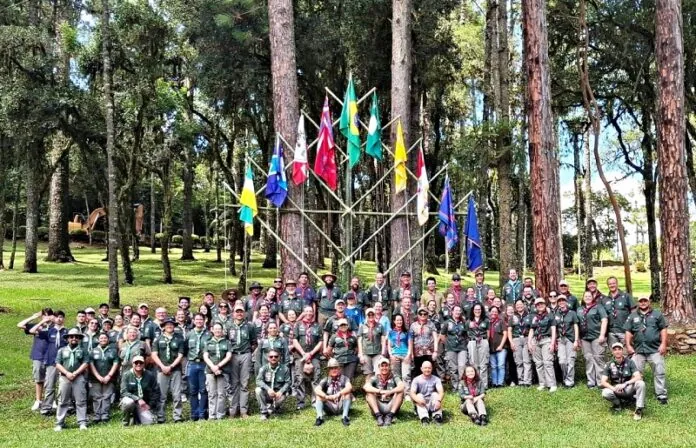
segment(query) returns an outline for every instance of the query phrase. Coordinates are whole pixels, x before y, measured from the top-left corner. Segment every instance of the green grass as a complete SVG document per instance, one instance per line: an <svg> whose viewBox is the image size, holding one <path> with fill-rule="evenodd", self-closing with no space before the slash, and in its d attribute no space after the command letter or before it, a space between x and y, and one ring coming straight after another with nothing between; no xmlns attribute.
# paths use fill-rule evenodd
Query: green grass
<svg viewBox="0 0 696 448"><path fill-rule="evenodd" d="M262 425L256 413L248 421L191 422L150 427L121 428L116 415L112 424L90 428L88 432L77 432L74 417L68 419L69 429L56 435L52 430L54 419L45 419L29 411L34 396L28 355L31 339L14 327L17 322L45 305L65 309L71 324L76 309L97 305L106 299L107 272L102 250L88 248L74 250L78 263L67 265L39 263L40 273L31 275L15 271L0 272L0 303L4 312L0 313L0 372L4 373L0 378L0 446L112 446L117 443L124 446L249 446L263 444L270 446L350 446L397 447L433 445L446 446L589 446L594 447L649 446L695 446L696 438L691 416L696 415L696 357L668 357L669 407L659 406L654 398L650 374L647 407L643 422L633 422L629 410L620 415L611 415L607 404L597 392L581 387L552 395L531 389L508 388L490 391L487 401L492 423L486 428L474 427L458 410L458 399L449 392L445 402L447 424L442 427L421 428L407 405L403 408L397 424L387 429L377 428L360 393L351 414L353 424L347 429L334 417L319 429L313 428L314 414L310 408L299 413L293 411ZM179 262L177 250L172 253L174 285L162 285L159 258L144 250L135 266L136 285L121 287L122 303L136 304L142 301L175 309L178 295L190 295L196 304L205 290L222 291L226 285L223 265L213 262L214 254L196 253L197 262ZM250 277L268 284L276 272L260 269L260 259L254 259ZM634 283L637 294L649 291L649 274L635 274ZM372 277L374 265L362 262L357 270L365 283ZM601 286L609 275L622 273L617 269L599 269L596 274ZM581 292L582 279L570 277L571 290ZM227 277L227 284L232 288L239 279ZM439 278L441 286L449 283L446 275ZM488 279L492 284L498 273L488 273ZM23 260L20 252L16 266L21 268ZM295 408L291 398L286 409ZM474 281L468 275L465 282Z"/></svg>

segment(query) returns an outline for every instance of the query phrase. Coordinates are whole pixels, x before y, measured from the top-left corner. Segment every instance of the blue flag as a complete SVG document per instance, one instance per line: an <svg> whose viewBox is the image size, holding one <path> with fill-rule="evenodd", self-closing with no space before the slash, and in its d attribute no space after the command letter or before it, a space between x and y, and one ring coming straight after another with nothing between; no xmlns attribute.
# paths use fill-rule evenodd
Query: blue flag
<svg viewBox="0 0 696 448"><path fill-rule="evenodd" d="M288 187L285 169L282 144L281 145L280 140L277 136L274 152L270 164L265 193L266 198L270 200L276 207L281 207L286 199L288 192Z"/></svg>
<svg viewBox="0 0 696 448"><path fill-rule="evenodd" d="M456 245L458 241L458 233L455 215L454 214L453 202L449 178L447 174L444 183L438 216L440 221L439 230L440 234L445 237L446 247L448 251L453 249Z"/></svg>
<svg viewBox="0 0 696 448"><path fill-rule="evenodd" d="M465 234L467 245L467 249L468 271L475 271L481 268L483 264L481 244L480 236L478 228L477 218L474 199L471 195L469 198Z"/></svg>

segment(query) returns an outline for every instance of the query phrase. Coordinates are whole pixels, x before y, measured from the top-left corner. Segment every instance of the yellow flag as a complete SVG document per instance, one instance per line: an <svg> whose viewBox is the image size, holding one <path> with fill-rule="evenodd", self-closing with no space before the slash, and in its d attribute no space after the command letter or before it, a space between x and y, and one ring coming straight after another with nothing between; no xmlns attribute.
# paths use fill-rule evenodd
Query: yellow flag
<svg viewBox="0 0 696 448"><path fill-rule="evenodd" d="M396 144L394 153L395 173L395 192L398 193L406 190L406 184L407 180L406 167L407 157L403 134L402 126L399 119L397 126Z"/></svg>

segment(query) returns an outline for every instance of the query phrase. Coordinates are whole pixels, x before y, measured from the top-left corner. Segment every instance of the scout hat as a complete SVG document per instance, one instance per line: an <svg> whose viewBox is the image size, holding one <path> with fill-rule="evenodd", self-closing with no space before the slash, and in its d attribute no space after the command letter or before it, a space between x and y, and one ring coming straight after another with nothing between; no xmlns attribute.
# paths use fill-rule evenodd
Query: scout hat
<svg viewBox="0 0 696 448"><path fill-rule="evenodd" d="M338 305L336 304L341 303L345 305L346 303L344 299L340 298L338 299L334 302L334 305Z"/></svg>
<svg viewBox="0 0 696 448"><path fill-rule="evenodd" d="M337 320L337 326L348 325L348 323L347 319L343 318Z"/></svg>
<svg viewBox="0 0 696 448"><path fill-rule="evenodd" d="M322 282L323 281L324 281L326 277L331 277L335 283L336 279L337 281L337 276L332 273L328 272L321 275Z"/></svg>
<svg viewBox="0 0 696 448"><path fill-rule="evenodd" d="M327 368L329 369L334 368L340 368L340 364L339 363L335 358L330 358L327 364Z"/></svg>
<svg viewBox="0 0 696 448"><path fill-rule="evenodd" d="M79 329L75 328L71 328L64 336L63 334L63 338L66 339L69 337L74 336L78 337L80 339L84 338L84 336L80 331Z"/></svg>
<svg viewBox="0 0 696 448"><path fill-rule="evenodd" d="M559 286L569 286L568 282L564 279L559 282Z"/></svg>
<svg viewBox="0 0 696 448"><path fill-rule="evenodd" d="M567 303L567 297L565 295L561 294L557 296L557 301L566 301Z"/></svg>
<svg viewBox="0 0 696 448"><path fill-rule="evenodd" d="M540 297L538 298L536 298L534 302L534 305L539 304L541 303L546 304L546 300Z"/></svg>
<svg viewBox="0 0 696 448"><path fill-rule="evenodd" d="M452 281L457 281L461 280L461 276L457 273L456 273L452 275Z"/></svg>
<svg viewBox="0 0 696 448"><path fill-rule="evenodd" d="M375 314L376 314L374 308L368 308L365 313L366 316L370 314L370 313Z"/></svg>
<svg viewBox="0 0 696 448"><path fill-rule="evenodd" d="M133 357L132 362L131 360L132 364L135 364L137 362L145 362L144 357L140 355L136 355L138 356Z"/></svg>
<svg viewBox="0 0 696 448"><path fill-rule="evenodd" d="M148 304L143 302L142 304L141 302L138 306L139 310L141 308L145 308L149 309L149 308Z"/></svg>
<svg viewBox="0 0 696 448"><path fill-rule="evenodd" d="M85 313L88 314L95 314L95 312L94 308L90 307L89 307L85 309Z"/></svg>
<svg viewBox="0 0 696 448"><path fill-rule="evenodd" d="M639 302L642 301L649 301L649 297L645 296L641 296L638 300Z"/></svg>
<svg viewBox="0 0 696 448"><path fill-rule="evenodd" d="M286 281L284 282L286 286L289 285L296 285L296 281L292 279L286 279L288 280L284 280Z"/></svg>
<svg viewBox="0 0 696 448"><path fill-rule="evenodd" d="M381 357L378 362L378 366L380 366L385 363L387 364L391 364L390 363L389 359L385 358L386 357Z"/></svg>
<svg viewBox="0 0 696 448"><path fill-rule="evenodd" d="M624 345L620 342L614 342L611 346L612 350L613 349L618 347L622 349L624 348Z"/></svg>
<svg viewBox="0 0 696 448"><path fill-rule="evenodd" d="M175 320L171 318L168 318L164 320L161 325L163 327L167 325L167 324L171 324L175 326L176 326L176 324Z"/></svg>
<svg viewBox="0 0 696 448"><path fill-rule="evenodd" d="M239 304L237 304L236 306L235 304L233 311L242 310L240 311L245 311L245 309L243 305Z"/></svg>
<svg viewBox="0 0 696 448"><path fill-rule="evenodd" d="M596 279L597 278L592 277L588 279L587 278L586 285L593 282L596 283L594 284L598 283Z"/></svg>
<svg viewBox="0 0 696 448"><path fill-rule="evenodd" d="M249 288L250 291L254 289L262 289L262 287L259 282L255 281L253 282L252 282L250 287Z"/></svg>

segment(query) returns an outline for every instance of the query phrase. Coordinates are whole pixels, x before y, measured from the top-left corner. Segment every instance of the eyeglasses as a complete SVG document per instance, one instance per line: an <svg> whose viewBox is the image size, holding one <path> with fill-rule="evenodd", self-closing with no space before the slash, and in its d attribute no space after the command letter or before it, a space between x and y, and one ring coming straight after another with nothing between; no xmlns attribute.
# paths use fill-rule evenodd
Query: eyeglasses
<svg viewBox="0 0 696 448"><path fill-rule="evenodd" d="M418 315L421 316L426 316L429 314L426 312L419 312Z"/></svg>
<svg viewBox="0 0 696 448"><path fill-rule="evenodd" d="M224 305L222 304L217 307L221 308L228 308L228 305Z"/></svg>
<svg viewBox="0 0 696 448"><path fill-rule="evenodd" d="M269 355L268 358L271 359L277 359L280 357L276 355Z"/></svg>
<svg viewBox="0 0 696 448"><path fill-rule="evenodd" d="M550 297L557 297L557 295L555 294L551 294Z"/></svg>

